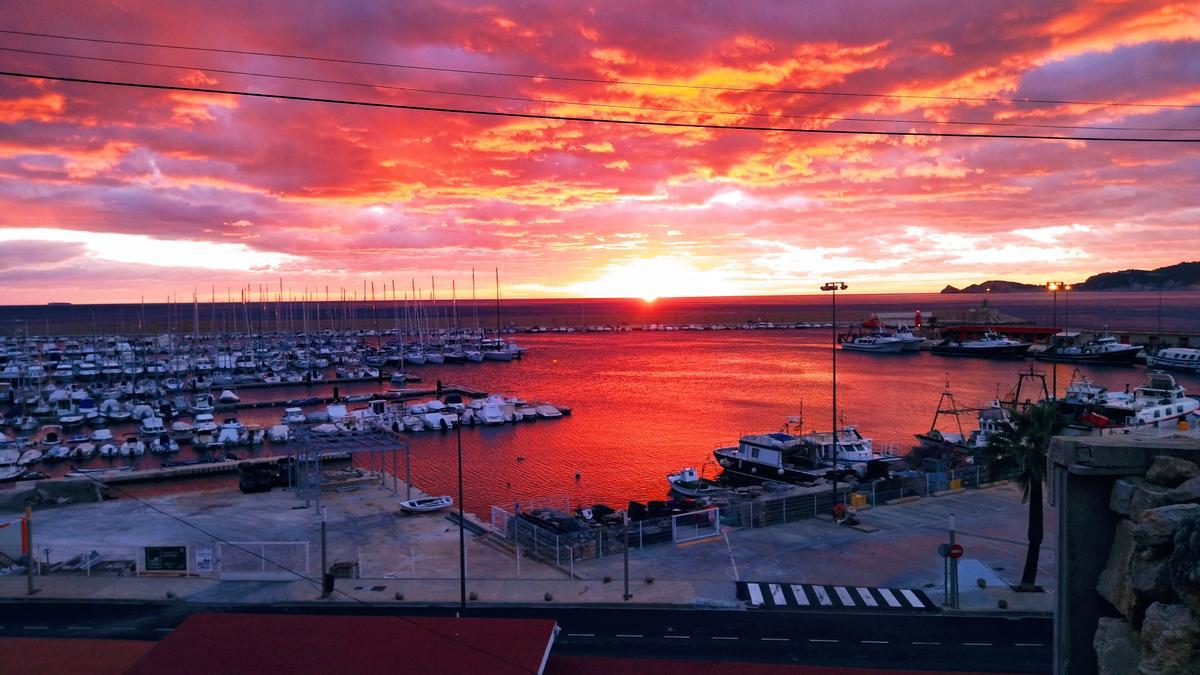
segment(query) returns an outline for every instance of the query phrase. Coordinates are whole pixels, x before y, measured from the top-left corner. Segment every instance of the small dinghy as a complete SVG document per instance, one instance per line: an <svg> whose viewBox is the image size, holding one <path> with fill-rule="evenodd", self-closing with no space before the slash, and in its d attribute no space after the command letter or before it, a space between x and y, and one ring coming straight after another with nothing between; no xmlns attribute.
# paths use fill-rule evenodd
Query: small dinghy
<svg viewBox="0 0 1200 675"><path fill-rule="evenodd" d="M431 497L400 502L400 508L405 511L412 512L430 512L439 510L451 506L453 502L451 497L447 495L436 497Z"/></svg>

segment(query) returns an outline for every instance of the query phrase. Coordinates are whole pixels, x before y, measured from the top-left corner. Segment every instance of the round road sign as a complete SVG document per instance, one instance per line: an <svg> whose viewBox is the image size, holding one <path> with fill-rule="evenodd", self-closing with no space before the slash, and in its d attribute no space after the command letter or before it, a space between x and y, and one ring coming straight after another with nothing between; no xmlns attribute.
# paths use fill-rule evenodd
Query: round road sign
<svg viewBox="0 0 1200 675"><path fill-rule="evenodd" d="M948 547L948 556L953 559L961 558L964 553L964 549L960 544L954 544Z"/></svg>
<svg viewBox="0 0 1200 675"><path fill-rule="evenodd" d="M937 551L939 556L944 558L948 557L949 553L949 543L939 543Z"/></svg>

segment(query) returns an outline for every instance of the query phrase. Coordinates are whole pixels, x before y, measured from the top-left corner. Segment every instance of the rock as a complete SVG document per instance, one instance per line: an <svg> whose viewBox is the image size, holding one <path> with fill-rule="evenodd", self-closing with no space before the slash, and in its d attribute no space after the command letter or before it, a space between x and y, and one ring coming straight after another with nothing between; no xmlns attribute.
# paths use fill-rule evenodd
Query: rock
<svg viewBox="0 0 1200 675"><path fill-rule="evenodd" d="M1123 520L1118 523L1107 563L1098 580L1096 591L1124 616L1137 624L1135 618L1130 615L1133 602L1132 592L1129 581L1130 569L1134 551L1133 534L1133 524L1127 520Z"/></svg>
<svg viewBox="0 0 1200 675"><path fill-rule="evenodd" d="M1187 480L1200 476L1200 467L1195 463L1182 458L1169 456L1158 456L1146 473L1146 479L1151 483L1168 487L1176 487Z"/></svg>
<svg viewBox="0 0 1200 675"><path fill-rule="evenodd" d="M1187 480L1175 488L1170 491L1169 496L1173 503L1177 504L1186 503L1200 503L1200 477L1196 477Z"/></svg>
<svg viewBox="0 0 1200 675"><path fill-rule="evenodd" d="M1169 562L1166 558L1148 561L1135 556L1130 565L1129 588L1132 595L1131 602L1131 620L1136 621L1141 618L1144 609L1154 602L1172 602L1177 600L1172 585L1169 572Z"/></svg>
<svg viewBox="0 0 1200 675"><path fill-rule="evenodd" d="M1200 504L1179 504L1144 511L1133 530L1135 549L1146 559L1155 559L1169 555L1173 543L1176 530L1180 522L1189 519L1200 518Z"/></svg>
<svg viewBox="0 0 1200 675"><path fill-rule="evenodd" d="M1168 565L1169 580L1175 594L1193 611L1200 615L1200 516L1180 522L1176 530L1173 549Z"/></svg>
<svg viewBox="0 0 1200 675"><path fill-rule="evenodd" d="M1155 486L1144 483L1140 483L1133 486L1128 508L1128 515L1136 520L1140 518L1141 514L1146 511L1178 503L1172 500L1170 494L1172 490L1159 486Z"/></svg>
<svg viewBox="0 0 1200 675"><path fill-rule="evenodd" d="M1177 604L1154 603L1148 608L1141 635L1141 651L1139 672L1145 675L1200 675L1200 622L1185 605Z"/></svg>
<svg viewBox="0 0 1200 675"><path fill-rule="evenodd" d="M1123 478L1115 481L1110 496L1110 510L1122 515L1129 515L1130 511L1130 503L1136 487L1144 482L1139 478Z"/></svg>
<svg viewBox="0 0 1200 675"><path fill-rule="evenodd" d="M1110 618L1100 618L1094 641L1100 675L1126 675L1136 672L1140 656L1141 648L1138 636L1127 622L1120 619Z"/></svg>

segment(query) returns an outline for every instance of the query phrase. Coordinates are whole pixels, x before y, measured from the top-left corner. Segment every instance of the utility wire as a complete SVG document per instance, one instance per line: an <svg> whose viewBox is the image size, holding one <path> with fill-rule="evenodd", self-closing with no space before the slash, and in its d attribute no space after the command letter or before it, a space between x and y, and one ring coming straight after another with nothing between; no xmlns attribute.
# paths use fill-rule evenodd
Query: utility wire
<svg viewBox="0 0 1200 675"><path fill-rule="evenodd" d="M312 578L267 557L217 535L181 517L168 512L120 488L98 480L86 472L83 476L97 485L125 496L145 507L197 531L218 542L238 549L275 566L287 573L320 586L322 582ZM416 627L455 643L505 663L525 672L534 673L534 671L508 660L501 656L442 632L414 621L405 616L394 616L399 619ZM373 604L337 589L335 584L333 591L367 607L376 607ZM77 469L76 465L70 465Z"/></svg>
<svg viewBox="0 0 1200 675"><path fill-rule="evenodd" d="M994 97L970 97L797 89L782 89L681 84L628 80L559 76L538 74L428 66L259 51L230 49L95 38L9 29L0 29L0 34L6 34L105 44L266 57L425 71L513 78L572 82L718 91L800 95L928 100L990 102L1022 104L1079 105L1144 108L1200 108L1200 104L1166 103L1145 103Z"/></svg>
<svg viewBox="0 0 1200 675"><path fill-rule="evenodd" d="M1030 123L945 120L844 117L739 111L659 107L494 95L471 92L453 91L279 74L152 62L4 47L0 47L0 51L33 55L58 57L90 61L246 76L397 91L543 104L569 105L638 111L741 116L822 121L977 126L1017 128L1038 128L1072 130L1151 131L1175 131L1196 132L1199 128L1107 126L1093 125L1062 125Z"/></svg>
<svg viewBox="0 0 1200 675"><path fill-rule="evenodd" d="M673 122L511 112L388 103L347 99L232 90L214 88L106 80L0 70L0 76L16 77L163 91L216 94L279 100L312 102L386 109L418 111L493 117L596 123L648 127L815 134L916 137L1002 139L1149 143L1200 143L1200 138L1157 138L1082 136L1053 136L1030 134L969 133L953 132L817 129L745 125L730 125L684 122Z"/></svg>

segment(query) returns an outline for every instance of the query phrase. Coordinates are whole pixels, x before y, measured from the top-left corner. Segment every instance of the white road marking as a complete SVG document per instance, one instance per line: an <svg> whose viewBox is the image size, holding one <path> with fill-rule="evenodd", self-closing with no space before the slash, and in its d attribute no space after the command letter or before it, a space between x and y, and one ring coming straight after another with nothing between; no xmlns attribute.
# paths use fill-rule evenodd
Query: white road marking
<svg viewBox="0 0 1200 675"><path fill-rule="evenodd" d="M567 633L567 637L594 637L594 634L590 633Z"/></svg>
<svg viewBox="0 0 1200 675"><path fill-rule="evenodd" d="M49 630L49 626L28 626L28 625L23 627L24 629L29 630Z"/></svg>
<svg viewBox="0 0 1200 675"><path fill-rule="evenodd" d="M88 627L84 626L68 626L67 629L70 630L88 630Z"/></svg>
<svg viewBox="0 0 1200 675"><path fill-rule="evenodd" d="M1015 643L1015 646L1020 647L1040 647L1045 645L1042 643Z"/></svg>
<svg viewBox="0 0 1200 675"><path fill-rule="evenodd" d="M768 584L768 588L771 594L773 602L777 606L782 606L786 604L783 590L779 584Z"/></svg>
<svg viewBox="0 0 1200 675"><path fill-rule="evenodd" d="M170 632L174 629L168 628L159 628L155 629L158 632Z"/></svg>
<svg viewBox="0 0 1200 675"><path fill-rule="evenodd" d="M720 636L713 636L712 639L715 640L736 640L740 639L738 637Z"/></svg>
<svg viewBox="0 0 1200 675"><path fill-rule="evenodd" d="M616 637L621 638L642 638L645 637L641 634L616 634Z"/></svg>
<svg viewBox="0 0 1200 675"><path fill-rule="evenodd" d="M866 604L871 607L877 607L878 603L867 588L860 587L856 589L859 595Z"/></svg>
<svg viewBox="0 0 1200 675"><path fill-rule="evenodd" d="M834 589L843 605L846 606L854 606L855 603L851 595L845 587L837 586Z"/></svg>
<svg viewBox="0 0 1200 675"><path fill-rule="evenodd" d="M928 642L918 641L914 641L910 644L917 645L939 645L942 643L938 642Z"/></svg>
<svg viewBox="0 0 1200 675"><path fill-rule="evenodd" d="M895 597L889 589L881 588L880 587L879 592L890 607L901 607L901 604Z"/></svg>
<svg viewBox="0 0 1200 675"><path fill-rule="evenodd" d="M924 604L917 595L908 589L902 589L900 591L913 607L918 608L924 608Z"/></svg>
<svg viewBox="0 0 1200 675"><path fill-rule="evenodd" d="M832 600L822 586L812 586L814 592L820 605L825 606L832 606Z"/></svg>
<svg viewBox="0 0 1200 675"><path fill-rule="evenodd" d="M802 586L798 585L791 585L791 588L798 604L804 606L808 606L810 603L806 594Z"/></svg>
<svg viewBox="0 0 1200 675"><path fill-rule="evenodd" d="M666 639L690 639L690 636L684 635L664 635L663 637Z"/></svg>
<svg viewBox="0 0 1200 675"><path fill-rule="evenodd" d="M763 595L757 583L748 583L747 586L750 596L751 604L755 606L761 606L764 602Z"/></svg>
<svg viewBox="0 0 1200 675"><path fill-rule="evenodd" d="M841 641L834 639L813 639L811 638L807 641L817 643L837 643Z"/></svg>
<svg viewBox="0 0 1200 675"><path fill-rule="evenodd" d="M862 640L861 643L866 644L889 644L889 642L888 641L866 640Z"/></svg>
<svg viewBox="0 0 1200 675"><path fill-rule="evenodd" d="M965 642L961 644L964 646L992 646L992 643L972 642Z"/></svg>
<svg viewBox="0 0 1200 675"><path fill-rule="evenodd" d="M788 638L760 637L760 641L780 641L787 642L791 640Z"/></svg>

